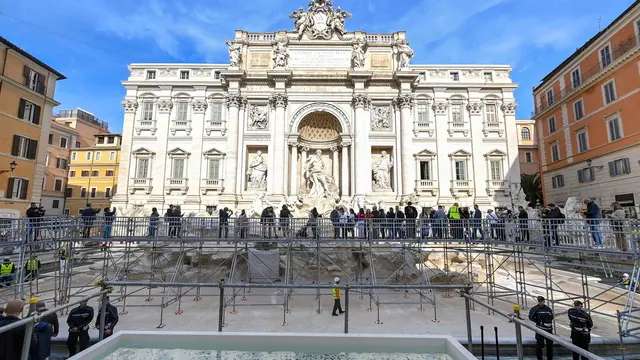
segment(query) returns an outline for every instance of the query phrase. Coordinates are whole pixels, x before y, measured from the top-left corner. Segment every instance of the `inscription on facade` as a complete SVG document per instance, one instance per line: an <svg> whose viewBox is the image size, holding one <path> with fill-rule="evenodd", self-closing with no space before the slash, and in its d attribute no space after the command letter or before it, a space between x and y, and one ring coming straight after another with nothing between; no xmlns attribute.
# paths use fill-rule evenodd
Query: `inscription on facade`
<svg viewBox="0 0 640 360"><path fill-rule="evenodd" d="M371 67L375 69L389 69L391 66L391 62L390 55L386 54L371 54Z"/></svg>
<svg viewBox="0 0 640 360"><path fill-rule="evenodd" d="M351 50L332 50L328 51L320 50L298 50L290 49L289 67L294 68L350 68L351 64Z"/></svg>
<svg viewBox="0 0 640 360"><path fill-rule="evenodd" d="M268 52L250 52L249 56L250 62L250 67L253 68L267 68L270 66L271 54Z"/></svg>

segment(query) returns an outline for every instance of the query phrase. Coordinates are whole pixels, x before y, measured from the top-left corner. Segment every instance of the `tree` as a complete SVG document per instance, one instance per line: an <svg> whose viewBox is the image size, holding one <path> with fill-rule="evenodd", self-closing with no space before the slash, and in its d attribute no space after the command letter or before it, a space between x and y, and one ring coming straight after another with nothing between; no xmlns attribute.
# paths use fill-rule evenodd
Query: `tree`
<svg viewBox="0 0 640 360"><path fill-rule="evenodd" d="M528 201L528 205L534 209L537 203L544 204L542 189L541 178L539 172L534 174L521 174L521 188L525 195L525 200Z"/></svg>

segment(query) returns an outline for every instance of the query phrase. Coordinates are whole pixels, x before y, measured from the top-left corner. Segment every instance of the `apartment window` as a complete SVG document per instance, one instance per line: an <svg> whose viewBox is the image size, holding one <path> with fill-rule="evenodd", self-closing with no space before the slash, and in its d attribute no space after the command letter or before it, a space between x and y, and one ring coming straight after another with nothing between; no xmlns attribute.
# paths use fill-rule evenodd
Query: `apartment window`
<svg viewBox="0 0 640 360"><path fill-rule="evenodd" d="M88 170L82 170L81 173L81 177L89 177L90 173L90 171Z"/></svg>
<svg viewBox="0 0 640 360"><path fill-rule="evenodd" d="M455 180L467 180L467 161L465 160L456 160L455 163Z"/></svg>
<svg viewBox="0 0 640 360"><path fill-rule="evenodd" d="M559 161L560 159L560 157L559 144L555 143L551 145L551 153L552 161L555 162Z"/></svg>
<svg viewBox="0 0 640 360"><path fill-rule="evenodd" d="M221 72L219 71L215 71L214 74L214 79L221 79Z"/></svg>
<svg viewBox="0 0 640 360"><path fill-rule="evenodd" d="M211 117L211 121L215 123L219 123L222 122L222 109L223 104L219 102L214 102L213 104L212 102Z"/></svg>
<svg viewBox="0 0 640 360"><path fill-rule="evenodd" d="M188 102L181 101L177 103L177 105L176 120L181 121L186 121L188 116Z"/></svg>
<svg viewBox="0 0 640 360"><path fill-rule="evenodd" d="M484 78L485 82L493 82L493 76L492 72L484 72Z"/></svg>
<svg viewBox="0 0 640 360"><path fill-rule="evenodd" d="M428 119L428 109L427 104L418 104L417 109L418 119L418 123L421 124L426 124L429 122Z"/></svg>
<svg viewBox="0 0 640 360"><path fill-rule="evenodd" d="M149 170L149 159L143 158L139 158L138 160L137 158L136 171L136 178L148 178Z"/></svg>
<svg viewBox="0 0 640 360"><path fill-rule="evenodd" d="M41 94L45 94L45 76L35 71L27 66L24 66L23 74L25 79L25 84L28 88L37 92Z"/></svg>
<svg viewBox="0 0 640 360"><path fill-rule="evenodd" d="M455 82L459 81L459 73L457 72L450 72L450 80L453 81L457 81Z"/></svg>
<svg viewBox="0 0 640 360"><path fill-rule="evenodd" d="M63 180L59 179L55 179L54 186L54 191L62 191L63 184Z"/></svg>
<svg viewBox="0 0 640 360"><path fill-rule="evenodd" d="M8 179L7 194L7 198L10 199L23 199L23 200L27 198L27 194L29 182L28 180L20 178L15 178L11 177Z"/></svg>
<svg viewBox="0 0 640 360"><path fill-rule="evenodd" d="M95 153L95 160L97 161L101 160L101 152L99 151Z"/></svg>
<svg viewBox="0 0 640 360"><path fill-rule="evenodd" d="M73 161L77 160L77 152L72 152L71 160Z"/></svg>
<svg viewBox="0 0 640 360"><path fill-rule="evenodd" d="M116 159L116 152L112 151L111 151L109 155L109 160L113 161L114 160Z"/></svg>
<svg viewBox="0 0 640 360"><path fill-rule="evenodd" d="M67 163L67 159L61 158L57 158L56 161L56 168L61 169L67 169L68 164Z"/></svg>
<svg viewBox="0 0 640 360"><path fill-rule="evenodd" d="M105 138L103 136L99 136L101 137L98 137L97 143L100 144L104 144L104 142Z"/></svg>
<svg viewBox="0 0 640 360"><path fill-rule="evenodd" d="M579 100L574 103L574 108L575 120L577 121L583 118L584 116L584 105L582 100Z"/></svg>
<svg viewBox="0 0 640 360"><path fill-rule="evenodd" d="M612 61L611 50L609 45L604 46L600 51L600 59L602 68L604 68L610 65Z"/></svg>
<svg viewBox="0 0 640 360"><path fill-rule="evenodd" d="M176 158L172 159L172 178L176 179L180 179L184 178L185 159L183 158Z"/></svg>
<svg viewBox="0 0 640 360"><path fill-rule="evenodd" d="M105 172L105 176L109 177L113 177L114 175L114 170L106 170Z"/></svg>
<svg viewBox="0 0 640 360"><path fill-rule="evenodd" d="M91 176L94 177L99 177L99 170L92 170L91 172Z"/></svg>
<svg viewBox="0 0 640 360"><path fill-rule="evenodd" d="M555 117L552 117L548 119L548 123L549 131L550 134L556 132L556 124Z"/></svg>
<svg viewBox="0 0 640 360"><path fill-rule="evenodd" d="M611 142L621 139L623 135L622 134L622 130L619 118L616 117L607 121L607 125L609 140Z"/></svg>
<svg viewBox="0 0 640 360"><path fill-rule="evenodd" d="M189 71L180 71L180 79L187 80L185 79L189 79Z"/></svg>
<svg viewBox="0 0 640 360"><path fill-rule="evenodd" d="M114 144L115 142L115 137L111 136L108 136L107 139L107 144Z"/></svg>
<svg viewBox="0 0 640 360"><path fill-rule="evenodd" d="M487 104L486 107L486 119L488 123L496 123L498 122L497 115L497 105L493 104Z"/></svg>
<svg viewBox="0 0 640 360"><path fill-rule="evenodd" d="M60 141L59 143L61 148L67 148L68 143L68 139L64 137L60 137Z"/></svg>
<svg viewBox="0 0 640 360"><path fill-rule="evenodd" d="M579 183L581 183L590 182L595 180L595 168L593 167L588 167L590 168L586 168L578 170L578 179Z"/></svg>
<svg viewBox="0 0 640 360"><path fill-rule="evenodd" d="M143 101L142 112L142 120L153 120L154 112L154 103L151 101Z"/></svg>
<svg viewBox="0 0 640 360"><path fill-rule="evenodd" d="M73 188L71 187L67 187L65 192L65 196L66 198L70 198L73 197Z"/></svg>
<svg viewBox="0 0 640 360"><path fill-rule="evenodd" d="M420 176L420 180L430 180L432 179L431 172L431 165L430 161L420 161L419 166Z"/></svg>
<svg viewBox="0 0 640 360"><path fill-rule="evenodd" d="M79 141L76 141L75 146L77 148L79 148L81 145Z"/></svg>
<svg viewBox="0 0 640 360"><path fill-rule="evenodd" d="M208 160L208 175L207 179L212 180L220 179L220 169L221 159L217 158L213 158Z"/></svg>
<svg viewBox="0 0 640 360"><path fill-rule="evenodd" d="M151 80L156 79L156 71L154 70L148 70L146 74L146 78L147 80Z"/></svg>
<svg viewBox="0 0 640 360"><path fill-rule="evenodd" d="M608 163L610 176L613 177L625 174L629 174L631 171L630 162L629 158L622 158L624 159L619 159Z"/></svg>
<svg viewBox="0 0 640 360"><path fill-rule="evenodd" d="M104 193L105 198L110 198L111 196L111 188L107 187L105 189L105 195Z"/></svg>
<svg viewBox="0 0 640 360"><path fill-rule="evenodd" d="M92 156L92 152L87 152L85 156L86 160L91 160Z"/></svg>
<svg viewBox="0 0 640 360"><path fill-rule="evenodd" d="M554 102L554 97L553 90L548 90L546 94L547 96L547 103L548 105L552 105Z"/></svg>
<svg viewBox="0 0 640 360"><path fill-rule="evenodd" d="M452 104L451 106L451 110L452 122L455 123L463 123L462 106L462 104Z"/></svg>
<svg viewBox="0 0 640 360"><path fill-rule="evenodd" d="M69 177L74 177L76 176L76 172L75 170L71 170L70 172L69 170Z"/></svg>
<svg viewBox="0 0 640 360"><path fill-rule="evenodd" d="M86 198L87 196L87 189L83 187L82 189L81 187L81 193L80 197L82 198Z"/></svg>
<svg viewBox="0 0 640 360"><path fill-rule="evenodd" d="M503 164L502 160L490 160L489 164L490 166L490 179L494 181L500 181L504 179L503 170Z"/></svg>
<svg viewBox="0 0 640 360"><path fill-rule="evenodd" d="M571 73L572 81L572 85L574 89L580 86L581 84L581 76L580 69L576 69Z"/></svg>
<svg viewBox="0 0 640 360"><path fill-rule="evenodd" d="M589 150L589 148L588 135L586 130L582 130L578 132L577 133L577 139L578 149L579 153L585 152Z"/></svg>
<svg viewBox="0 0 640 360"><path fill-rule="evenodd" d="M530 152L525 152L525 161L526 163L530 163L534 162L532 160L532 153Z"/></svg>
<svg viewBox="0 0 640 360"><path fill-rule="evenodd" d="M26 138L18 135L13 135L12 151L12 155L23 158L34 160L36 159L37 151L37 147L38 141Z"/></svg>
<svg viewBox="0 0 640 360"><path fill-rule="evenodd" d="M552 187L555 188L560 188L564 187L564 176L562 175L557 175L552 177Z"/></svg>
<svg viewBox="0 0 640 360"><path fill-rule="evenodd" d="M59 208L60 204L60 200L53 200L52 203L52 208L57 209Z"/></svg>
<svg viewBox="0 0 640 360"><path fill-rule="evenodd" d="M90 196L91 198L95 198L97 194L97 188L93 187L94 188L91 188Z"/></svg>
<svg viewBox="0 0 640 360"><path fill-rule="evenodd" d="M51 145L53 144L54 136L53 134L49 134L48 137L48 144Z"/></svg>
<svg viewBox="0 0 640 360"><path fill-rule="evenodd" d="M531 133L529 128L527 127L523 127L521 130L521 134L522 140L531 140Z"/></svg>
<svg viewBox="0 0 640 360"><path fill-rule="evenodd" d="M605 105L610 103L616 100L616 93L614 83L612 79L611 81L610 81L603 85L602 90L603 88L603 93L605 104Z"/></svg>
<svg viewBox="0 0 640 360"><path fill-rule="evenodd" d="M24 99L20 99L19 111L18 112L18 117L23 120L37 125L40 124L40 119L41 107L28 101Z"/></svg>

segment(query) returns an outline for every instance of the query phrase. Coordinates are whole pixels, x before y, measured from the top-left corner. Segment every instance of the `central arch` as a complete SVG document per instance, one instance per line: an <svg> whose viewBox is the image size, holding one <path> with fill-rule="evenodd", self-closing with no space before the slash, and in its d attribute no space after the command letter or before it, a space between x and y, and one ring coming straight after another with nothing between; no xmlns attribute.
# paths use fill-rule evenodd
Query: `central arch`
<svg viewBox="0 0 640 360"><path fill-rule="evenodd" d="M333 104L324 102L314 102L303 106L297 110L291 118L289 125L289 133L295 133L299 130L301 122L310 114L319 112L322 113L328 113L337 119L340 126L340 132L343 134L351 134L351 124L347 115L341 108Z"/></svg>

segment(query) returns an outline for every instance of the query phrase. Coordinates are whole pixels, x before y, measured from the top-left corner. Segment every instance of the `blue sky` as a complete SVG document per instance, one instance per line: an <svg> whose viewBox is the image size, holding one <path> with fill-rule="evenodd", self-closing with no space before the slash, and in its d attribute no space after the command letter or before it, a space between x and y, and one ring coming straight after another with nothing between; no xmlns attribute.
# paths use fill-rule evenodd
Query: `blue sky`
<svg viewBox="0 0 640 360"><path fill-rule="evenodd" d="M233 30L240 29L258 32L293 28L288 15L294 10L307 4L309 0L250 0L244 1L206 0L0 0L0 35L7 38L66 75L68 79L59 83L56 98L64 109L80 107L109 122L112 131L121 132L123 113L120 103L125 95L120 81L128 77L127 65L134 62L203 62L226 63L227 56L224 40L233 37ZM598 18L604 27L629 6L634 0L612 0L604 3L594 0L334 0L335 4L352 13L353 17L347 20L347 30L388 33L405 29L416 54L413 63L440 64L507 64L514 67L512 77L519 85L516 95L519 119L529 118L532 107L531 89L545 75L598 31Z"/></svg>

